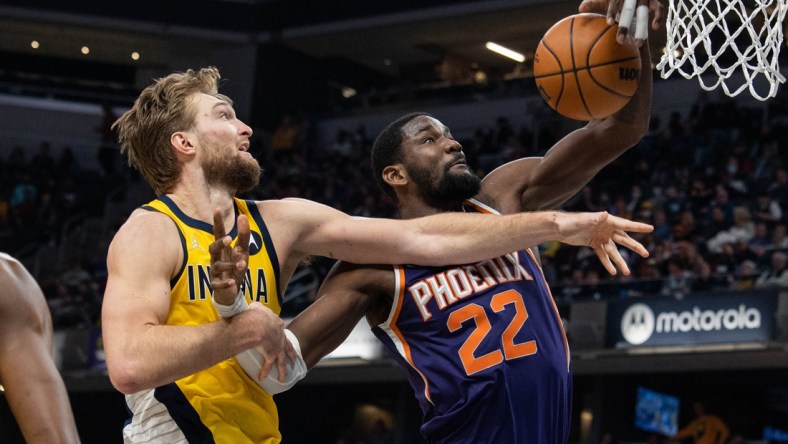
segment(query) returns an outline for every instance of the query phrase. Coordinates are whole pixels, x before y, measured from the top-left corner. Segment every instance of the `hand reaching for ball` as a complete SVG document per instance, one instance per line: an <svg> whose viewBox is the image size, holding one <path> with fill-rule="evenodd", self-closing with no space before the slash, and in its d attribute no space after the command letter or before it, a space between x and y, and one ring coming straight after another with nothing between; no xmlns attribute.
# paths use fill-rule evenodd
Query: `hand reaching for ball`
<svg viewBox="0 0 788 444"><path fill-rule="evenodd" d="M609 25L618 22L619 28L616 40L621 44L633 34L635 43L639 48L648 37L648 29L649 15L654 15L650 26L655 30L659 28L663 14L663 5L657 0L583 0L579 7L579 12L593 12L606 14ZM635 18L635 28L633 33L629 33L633 17Z"/></svg>

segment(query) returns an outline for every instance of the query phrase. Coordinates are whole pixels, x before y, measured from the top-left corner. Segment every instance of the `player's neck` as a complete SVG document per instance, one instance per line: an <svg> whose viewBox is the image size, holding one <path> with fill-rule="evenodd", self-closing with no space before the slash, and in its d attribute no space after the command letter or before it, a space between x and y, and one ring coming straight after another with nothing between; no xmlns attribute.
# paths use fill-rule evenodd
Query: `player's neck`
<svg viewBox="0 0 788 444"><path fill-rule="evenodd" d="M400 202L399 207L398 206L400 217L403 219L409 219L421 217L453 211L462 212L463 208L461 204L455 206L457 208L437 208L420 200L415 200L408 202Z"/></svg>
<svg viewBox="0 0 788 444"><path fill-rule="evenodd" d="M213 224L213 211L218 208L229 215L234 212L234 205L233 194L225 190L214 187L204 186L185 186L179 183L172 192L166 193L184 213L193 218L199 220Z"/></svg>

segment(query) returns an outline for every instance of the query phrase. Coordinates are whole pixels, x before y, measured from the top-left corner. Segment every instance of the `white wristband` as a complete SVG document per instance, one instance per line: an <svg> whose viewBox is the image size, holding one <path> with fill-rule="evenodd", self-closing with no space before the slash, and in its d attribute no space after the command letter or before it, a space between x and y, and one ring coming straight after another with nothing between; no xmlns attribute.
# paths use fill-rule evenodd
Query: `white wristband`
<svg viewBox="0 0 788 444"><path fill-rule="evenodd" d="M248 310L248 303L247 303L243 293L243 290L239 290L235 300L232 305L227 305L219 304L215 299L212 292L211 297L213 304L219 315L222 319L228 318Z"/></svg>

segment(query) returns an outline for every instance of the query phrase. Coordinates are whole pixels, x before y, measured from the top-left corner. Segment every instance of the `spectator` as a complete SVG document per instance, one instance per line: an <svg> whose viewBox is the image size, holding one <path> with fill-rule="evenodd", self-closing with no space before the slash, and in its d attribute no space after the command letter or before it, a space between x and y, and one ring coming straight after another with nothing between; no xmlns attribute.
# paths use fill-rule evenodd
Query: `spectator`
<svg viewBox="0 0 788 444"><path fill-rule="evenodd" d="M668 275L663 282L661 294L665 296L671 296L677 299L681 299L691 292L693 280L692 273L682 267L681 262L677 259L673 258L667 261L667 269Z"/></svg>
<svg viewBox="0 0 788 444"><path fill-rule="evenodd" d="M770 196L765 192L758 193L753 203L752 201L751 209L753 216L756 222L762 222L772 227L779 223L783 217L783 211L779 203Z"/></svg>
<svg viewBox="0 0 788 444"><path fill-rule="evenodd" d="M745 260L738 267L733 277L730 288L738 291L754 289L757 276L757 267L755 262L751 260Z"/></svg>
<svg viewBox="0 0 788 444"><path fill-rule="evenodd" d="M354 414L352 426L336 442L336 444L389 444L394 442L393 429L394 431L394 419L392 414L389 410L370 404L363 404L356 407Z"/></svg>
<svg viewBox="0 0 788 444"><path fill-rule="evenodd" d="M786 268L788 260L788 255L782 251L776 251L772 253L770 266L758 277L755 284L756 288L775 288L781 290L788 289L788 268Z"/></svg>
<svg viewBox="0 0 788 444"><path fill-rule="evenodd" d="M783 208L788 208L788 170L781 168L775 172L773 184L768 189L768 194Z"/></svg>
<svg viewBox="0 0 788 444"><path fill-rule="evenodd" d="M693 405L695 417L688 425L678 431L671 439L674 440L679 440L687 438L692 438L694 444L725 444L730 434L728 426L718 417L714 415L706 413L703 403L695 402Z"/></svg>
<svg viewBox="0 0 788 444"><path fill-rule="evenodd" d="M774 227L772 234L771 242L769 247L773 249L788 249L788 236L786 236L786 224L779 224Z"/></svg>
<svg viewBox="0 0 788 444"><path fill-rule="evenodd" d="M300 137L300 128L292 115L287 114L283 116L278 127L274 131L271 142L271 147L274 152L288 152L294 150Z"/></svg>
<svg viewBox="0 0 788 444"><path fill-rule="evenodd" d="M652 226L653 224L655 228L651 235L659 241L665 241L670 237L671 233L671 228L667 222L665 211L663 209L659 209L654 212Z"/></svg>
<svg viewBox="0 0 788 444"><path fill-rule="evenodd" d="M713 237L707 241L707 246L710 252L714 253L718 253L722 252L723 245L739 242L748 243L754 234L754 226L750 212L746 207L741 206L734 208L734 225L727 230L719 232Z"/></svg>

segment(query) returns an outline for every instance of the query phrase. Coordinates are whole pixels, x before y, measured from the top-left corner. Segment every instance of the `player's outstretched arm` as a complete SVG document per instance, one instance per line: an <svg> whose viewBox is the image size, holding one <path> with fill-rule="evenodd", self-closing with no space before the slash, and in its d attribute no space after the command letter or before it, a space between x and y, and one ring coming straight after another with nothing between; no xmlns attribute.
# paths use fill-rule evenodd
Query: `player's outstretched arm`
<svg viewBox="0 0 788 444"><path fill-rule="evenodd" d="M320 255L357 263L437 265L461 264L480 261L553 240L581 245L591 245L590 233L600 234L592 239L602 245L602 240L621 244L629 249L634 246L626 232L650 232L654 227L599 213L532 212L501 216L459 213L444 213L407 220L377 219L352 217L326 206L308 201L287 199L277 211L277 218L289 215L288 233L281 233L293 243L294 249L305 255Z"/></svg>
<svg viewBox="0 0 788 444"><path fill-rule="evenodd" d="M65 385L55 365L52 354L52 327L50 315L43 295L34 279L20 263L5 255L0 254L0 287L4 288L0 296L0 381L5 388L5 397L27 443L76 443L80 441Z"/></svg>

